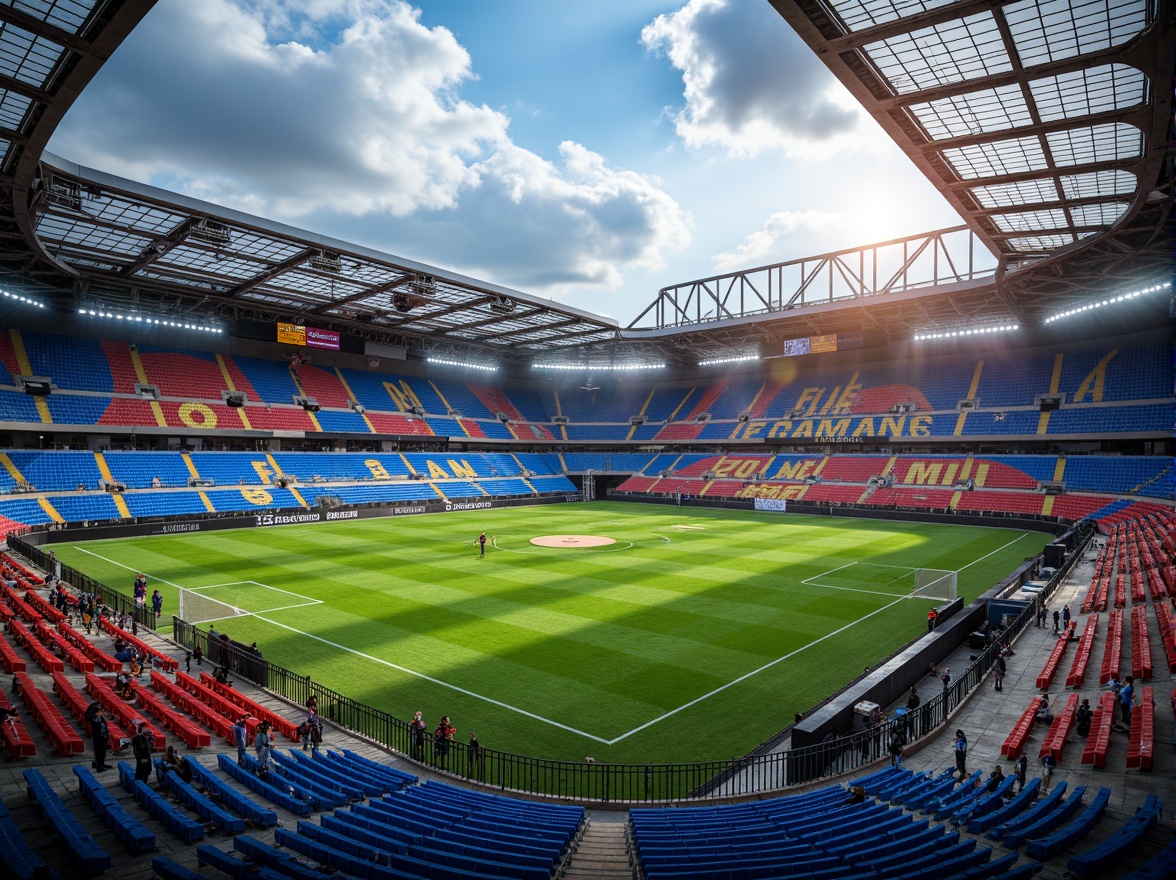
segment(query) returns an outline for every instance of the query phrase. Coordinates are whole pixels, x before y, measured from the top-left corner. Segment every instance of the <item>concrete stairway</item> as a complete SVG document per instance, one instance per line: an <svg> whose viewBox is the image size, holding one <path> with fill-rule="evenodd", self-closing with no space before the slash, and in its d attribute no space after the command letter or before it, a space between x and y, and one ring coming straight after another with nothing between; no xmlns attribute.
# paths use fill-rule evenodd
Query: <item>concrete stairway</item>
<svg viewBox="0 0 1176 880"><path fill-rule="evenodd" d="M587 827L570 857L562 875L562 880L633 880L634 874L629 858L624 814L620 814L615 821L611 817L590 819Z"/></svg>

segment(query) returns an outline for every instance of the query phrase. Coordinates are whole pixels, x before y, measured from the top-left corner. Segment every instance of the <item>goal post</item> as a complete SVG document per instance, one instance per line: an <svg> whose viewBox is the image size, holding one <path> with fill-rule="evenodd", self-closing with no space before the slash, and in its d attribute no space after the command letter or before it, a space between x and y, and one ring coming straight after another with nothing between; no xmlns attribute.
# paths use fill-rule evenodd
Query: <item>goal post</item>
<svg viewBox="0 0 1176 880"><path fill-rule="evenodd" d="M208 597L196 590L179 588L178 617L187 623L192 625L246 615L250 612L231 604Z"/></svg>
<svg viewBox="0 0 1176 880"><path fill-rule="evenodd" d="M947 602L957 598L957 572L953 571L917 568L915 572L915 588L911 594L911 598L924 598Z"/></svg>

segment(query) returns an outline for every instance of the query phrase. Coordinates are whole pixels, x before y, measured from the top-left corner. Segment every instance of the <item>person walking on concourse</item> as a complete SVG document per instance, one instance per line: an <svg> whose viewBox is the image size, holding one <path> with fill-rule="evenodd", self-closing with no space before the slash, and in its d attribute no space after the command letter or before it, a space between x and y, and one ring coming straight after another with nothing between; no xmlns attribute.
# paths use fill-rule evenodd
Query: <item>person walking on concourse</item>
<svg viewBox="0 0 1176 880"><path fill-rule="evenodd" d="M966 768L967 744L966 736L961 728L956 731L956 738L953 743L953 748L956 766L961 781L967 777Z"/></svg>

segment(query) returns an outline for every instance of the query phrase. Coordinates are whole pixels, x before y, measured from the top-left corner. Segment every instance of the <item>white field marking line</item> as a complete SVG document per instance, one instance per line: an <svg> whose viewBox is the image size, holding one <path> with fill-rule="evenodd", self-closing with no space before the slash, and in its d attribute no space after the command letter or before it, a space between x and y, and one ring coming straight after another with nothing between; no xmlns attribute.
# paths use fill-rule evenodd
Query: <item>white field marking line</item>
<svg viewBox="0 0 1176 880"><path fill-rule="evenodd" d="M607 742L608 745L613 745L682 711L689 708L786 660L828 639L838 635L851 627L887 610L905 600L903 596L858 619L803 646L783 656L769 662L707 693L637 727Z"/></svg>
<svg viewBox="0 0 1176 880"><path fill-rule="evenodd" d="M184 588L191 592L195 592L203 590L226 586L233 586L243 584L252 584L272 591L286 594L297 598L306 600L310 604L322 604L324 600L318 600L304 595L274 587L264 583L251 580L246 581L230 582L193 588Z"/></svg>
<svg viewBox="0 0 1176 880"><path fill-rule="evenodd" d="M244 615L235 615L231 618L221 618L221 620L238 619L243 616L251 616L271 624L394 669L466 695L585 737L607 745L608 741L602 738L511 705L479 694L421 673L406 668L278 622L261 616L264 613L275 613L271 611L258 613L248 612ZM75 548L122 568L133 571L138 570L98 555L75 545ZM161 578L154 579L182 590L186 588Z"/></svg>
<svg viewBox="0 0 1176 880"><path fill-rule="evenodd" d="M729 682L626 733L607 742L608 746L614 744L663 720L697 704L795 655L820 642L839 634L852 626L880 613L909 598L909 594L900 596L890 603L814 641L809 643L786 655L770 662ZM1005 549L1025 537L1028 533L1024 533L996 550L956 570L957 573L978 562ZM827 574L857 564L853 562L822 574ZM834 589L851 589L845 588L826 587ZM872 591L861 591L878 595Z"/></svg>
<svg viewBox="0 0 1176 880"><path fill-rule="evenodd" d="M132 567L100 555L84 548L74 545L74 549L95 557L129 571L138 572L146 574L142 569ZM177 584L162 578L152 576L155 580L174 587L181 590L186 589Z"/></svg>
<svg viewBox="0 0 1176 880"><path fill-rule="evenodd" d="M571 548L571 549L590 550L597 552L616 552L631 549L636 545L632 542L628 542L625 546L617 546L610 549L604 549L604 546L598 547ZM512 548L498 546L496 536L490 541L494 549L506 552L512 552L524 555L538 555L537 551L520 550ZM556 548L559 549L569 549L567 548Z"/></svg>
<svg viewBox="0 0 1176 880"><path fill-rule="evenodd" d="M907 566L897 566L854 561L801 581L801 585L815 586L819 588L864 593L872 595L897 597L904 596L909 596L910 593L898 594L881 590L874 590L821 583L818 579L837 571L856 565L875 565L879 567L885 567L905 570L913 573L917 569Z"/></svg>
<svg viewBox="0 0 1176 880"><path fill-rule="evenodd" d="M319 600L257 582L253 581L232 582L195 588L186 588L165 579L150 575L156 581L170 585L181 591L196 592L214 587L229 586L250 583L271 590L307 600L303 603L264 610L256 613L273 613L278 611L323 604L323 600ZM74 549L79 550L102 560L130 571L142 572L142 569L137 569L115 561L78 546L74 545ZM252 615L256 612L244 612L248 615ZM245 616L243 615L235 615L234 617Z"/></svg>
<svg viewBox="0 0 1176 880"><path fill-rule="evenodd" d="M608 740L528 711L504 702L493 699L461 687L373 656L264 617L259 614L252 614L258 619L287 630L346 652L482 701L517 713L538 721L545 723L603 744L611 744Z"/></svg>

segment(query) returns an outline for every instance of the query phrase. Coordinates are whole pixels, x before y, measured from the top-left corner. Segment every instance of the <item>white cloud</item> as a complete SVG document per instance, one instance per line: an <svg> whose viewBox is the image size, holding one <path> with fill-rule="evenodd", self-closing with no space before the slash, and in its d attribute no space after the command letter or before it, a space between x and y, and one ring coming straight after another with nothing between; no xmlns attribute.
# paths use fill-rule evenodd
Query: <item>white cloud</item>
<svg viewBox="0 0 1176 880"><path fill-rule="evenodd" d="M792 235L801 230L810 231L827 228L840 221L840 215L812 210L802 212L784 211L772 214L758 231L749 234L733 252L721 253L711 258L716 271L723 272L733 271L781 261L780 248Z"/></svg>
<svg viewBox="0 0 1176 880"><path fill-rule="evenodd" d="M641 40L649 50L662 53L683 76L685 107L673 115L677 134L692 148L716 146L734 155L749 155L770 151L811 155L818 146L827 152L830 142L851 132L862 118L860 109L768 2L742 0L691 0L679 10L659 16L643 29Z"/></svg>
<svg viewBox="0 0 1176 880"><path fill-rule="evenodd" d="M650 177L609 167L602 157L573 142L560 145L558 166L512 143L505 113L461 98L460 87L474 76L470 55L448 28L424 26L419 11L401 0L164 0L152 11L89 88L55 138L51 148L77 162L261 215L393 250L413 242L451 267L481 270L495 280L530 279L534 287L582 283L617 285L627 267L661 266L665 249L682 247L689 241L688 220L678 204Z"/></svg>

